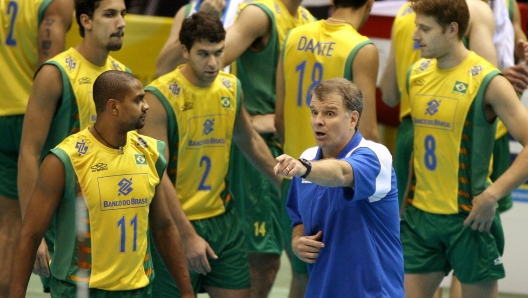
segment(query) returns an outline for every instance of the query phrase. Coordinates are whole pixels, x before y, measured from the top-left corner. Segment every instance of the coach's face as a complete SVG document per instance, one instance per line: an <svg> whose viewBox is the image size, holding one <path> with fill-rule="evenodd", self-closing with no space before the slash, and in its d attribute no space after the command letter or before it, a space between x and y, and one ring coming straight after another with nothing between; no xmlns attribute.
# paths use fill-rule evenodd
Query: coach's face
<svg viewBox="0 0 528 298"><path fill-rule="evenodd" d="M354 135L359 115L358 111L347 111L342 98L338 95L334 94L328 94L321 100L314 95L310 105L311 113L311 123L315 138L318 146L322 148L324 158L336 158L339 153L348 143Z"/></svg>

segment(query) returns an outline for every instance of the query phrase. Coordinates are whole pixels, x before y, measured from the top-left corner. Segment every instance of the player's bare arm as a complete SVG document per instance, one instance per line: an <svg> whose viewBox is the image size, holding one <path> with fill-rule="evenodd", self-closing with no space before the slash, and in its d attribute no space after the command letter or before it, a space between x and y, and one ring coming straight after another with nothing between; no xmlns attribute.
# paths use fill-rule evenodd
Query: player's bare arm
<svg viewBox="0 0 528 298"><path fill-rule="evenodd" d="M242 10L236 22L231 27L227 29L225 43L224 65L230 65L248 49L253 50L257 52L265 47L269 39L271 30L271 21L265 12L261 9L253 5L249 5Z"/></svg>
<svg viewBox="0 0 528 298"><path fill-rule="evenodd" d="M44 62L58 54L64 50L65 44L66 34L70 27L72 22L74 7L74 2L70 0L54 0L48 7L45 12L43 18L42 23L40 24L37 38L38 58L38 65L42 65Z"/></svg>
<svg viewBox="0 0 528 298"><path fill-rule="evenodd" d="M391 46L388 58L387 57L385 68L382 75L380 83L380 87L382 94L382 99L384 103L391 107L395 107L400 101L400 96L397 78L396 71L396 65L394 48L394 44L391 44Z"/></svg>
<svg viewBox="0 0 528 298"><path fill-rule="evenodd" d="M280 189L282 179L275 175L273 169L275 165L275 161L268 147L260 135L252 128L249 114L242 104L241 106L239 116L236 121L233 136L233 140L253 166L254 166Z"/></svg>
<svg viewBox="0 0 528 298"><path fill-rule="evenodd" d="M496 76L491 81L485 93L484 107L487 121L489 122L494 121L497 116L502 120L512 135L523 147L523 148L508 170L501 175L495 182L482 193L473 199L473 208L464 224L470 226L475 230L484 231L489 231L495 212L496 202L506 194L512 191L528 179L528 150L526 146L528 143L528 132L525 128L528 123L528 111L518 99L516 94L510 83L502 76Z"/></svg>
<svg viewBox="0 0 528 298"><path fill-rule="evenodd" d="M183 297L194 297L194 292L190 282L190 275L185 260L185 256L181 241L180 235L170 214L167 202L168 197L166 196L161 183L156 186L155 195L150 205L149 218L150 229L156 244L157 249L167 268L181 292ZM165 172L161 180L169 178Z"/></svg>
<svg viewBox="0 0 528 298"><path fill-rule="evenodd" d="M497 55L495 47L489 45L493 45L493 37L495 30L495 26L493 13L488 4L482 1L474 0L467 1L467 2L470 13L470 19L468 28L465 35L468 39L469 43L469 49L473 51L495 66L498 64Z"/></svg>
<svg viewBox="0 0 528 298"><path fill-rule="evenodd" d="M41 153L48 135L51 123L62 95L62 83L60 71L57 67L50 65L44 65L38 73L35 79L30 96L25 114L21 140L20 154L18 165L18 177L17 181L19 193L19 200L21 205L22 217L24 218L26 207L37 180L39 166L41 157Z"/></svg>
<svg viewBox="0 0 528 298"><path fill-rule="evenodd" d="M276 82L276 92L275 115L275 124L276 134L278 139L281 144L284 144L284 136L285 132L284 119L284 105L285 95L284 76L282 54L279 58L277 67Z"/></svg>
<svg viewBox="0 0 528 298"><path fill-rule="evenodd" d="M361 48L354 59L352 67L353 79L354 82L362 92L364 99L364 106L359 125L359 129L364 138L378 143L381 141L379 136L377 119L376 114L376 85L378 73L379 57L377 47L372 43Z"/></svg>
<svg viewBox="0 0 528 298"><path fill-rule="evenodd" d="M185 7L181 7L177 12L174 19L169 36L162 49L158 58L156 66L156 77L161 76L173 70L179 65L185 63L185 59L183 57L181 49L181 44L179 39L179 35L184 17Z"/></svg>
<svg viewBox="0 0 528 298"><path fill-rule="evenodd" d="M17 249L17 253L13 262L10 297L25 297L27 287L36 256L37 249L47 229L60 201L63 196L65 181L64 166L57 156L53 154L48 154L42 164L36 185L26 212L27 215L24 220Z"/></svg>

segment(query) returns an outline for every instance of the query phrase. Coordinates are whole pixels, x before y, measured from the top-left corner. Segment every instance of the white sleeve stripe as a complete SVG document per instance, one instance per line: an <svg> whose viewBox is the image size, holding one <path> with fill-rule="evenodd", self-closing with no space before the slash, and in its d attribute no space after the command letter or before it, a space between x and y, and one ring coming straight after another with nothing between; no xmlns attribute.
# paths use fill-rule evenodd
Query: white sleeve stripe
<svg viewBox="0 0 528 298"><path fill-rule="evenodd" d="M376 177L375 186L375 191L373 195L368 198L369 202L375 202L380 200L386 196L390 192L392 185L391 181L392 171L392 157L390 153L386 147L380 144L362 139L359 145L347 154L347 158L357 149L362 147L371 149L378 159L380 167L380 171Z"/></svg>

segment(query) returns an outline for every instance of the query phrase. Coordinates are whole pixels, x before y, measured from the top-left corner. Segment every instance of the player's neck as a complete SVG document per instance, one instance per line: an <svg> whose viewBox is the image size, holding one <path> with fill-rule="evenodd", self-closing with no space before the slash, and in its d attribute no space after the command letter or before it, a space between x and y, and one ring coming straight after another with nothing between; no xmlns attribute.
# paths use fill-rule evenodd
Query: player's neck
<svg viewBox="0 0 528 298"><path fill-rule="evenodd" d="M282 2L288 10L289 12L292 16L296 16L297 14L297 10L300 5L302 1L303 0L277 0Z"/></svg>
<svg viewBox="0 0 528 298"><path fill-rule="evenodd" d="M86 60L95 65L101 67L105 65L109 54L109 50L102 48L97 48L92 45L94 44L90 42L85 39L79 44L75 48Z"/></svg>
<svg viewBox="0 0 528 298"><path fill-rule="evenodd" d="M327 22L332 23L345 23L350 25L359 32L363 19L363 9L358 10L354 10L350 8L337 8L334 12L327 20Z"/></svg>
<svg viewBox="0 0 528 298"><path fill-rule="evenodd" d="M206 88L210 87L213 83L214 82L205 82L200 79L194 72L190 65L186 64L184 66L180 68L180 70L183 76L192 84L197 87L202 88Z"/></svg>
<svg viewBox="0 0 528 298"><path fill-rule="evenodd" d="M461 41L455 44L447 53L437 58L437 68L445 70L451 69L457 66L463 62L471 52L468 49L467 50Z"/></svg>

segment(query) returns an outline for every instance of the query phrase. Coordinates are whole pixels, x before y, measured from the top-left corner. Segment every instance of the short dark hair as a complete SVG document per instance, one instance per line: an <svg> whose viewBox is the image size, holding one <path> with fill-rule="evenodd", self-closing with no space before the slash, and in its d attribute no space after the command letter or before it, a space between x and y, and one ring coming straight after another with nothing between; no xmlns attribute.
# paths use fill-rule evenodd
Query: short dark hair
<svg viewBox="0 0 528 298"><path fill-rule="evenodd" d="M362 7L368 0L334 0L334 7L337 8L348 8L350 7L354 9L358 9Z"/></svg>
<svg viewBox="0 0 528 298"><path fill-rule="evenodd" d="M470 16L469 9L466 0L413 0L411 6L413 10L416 14L420 14L436 18L437 22L445 29L453 22L458 23L458 37L461 41L468 29Z"/></svg>
<svg viewBox="0 0 528 298"><path fill-rule="evenodd" d="M86 14L87 15L91 18L93 18L94 12L99 6L101 1L104 1L102 0L75 0L75 8L76 20L78 24L79 28L79 32L82 38L83 36L83 39L85 35L85 31L83 26L82 26L80 18L82 14Z"/></svg>
<svg viewBox="0 0 528 298"><path fill-rule="evenodd" d="M198 12L191 15L183 21L181 29L179 34L180 42L190 51L195 41L203 40L212 43L219 43L225 39L225 30L222 23L218 17L212 14L203 12Z"/></svg>
<svg viewBox="0 0 528 298"><path fill-rule="evenodd" d="M315 87L313 89L311 93L312 101L314 97L320 101L325 101L329 95L336 95L342 98L344 106L347 112L358 111L360 118L362 113L363 108L364 100L362 93L359 88L355 84L348 80L343 78L334 78L322 82ZM358 121L359 124L359 118Z"/></svg>
<svg viewBox="0 0 528 298"><path fill-rule="evenodd" d="M95 81L93 87L93 98L96 108L97 115L101 113L105 110L106 104L109 99L123 100L130 90L129 86L131 82L138 80L135 76L130 73L116 70L108 70L99 75Z"/></svg>

